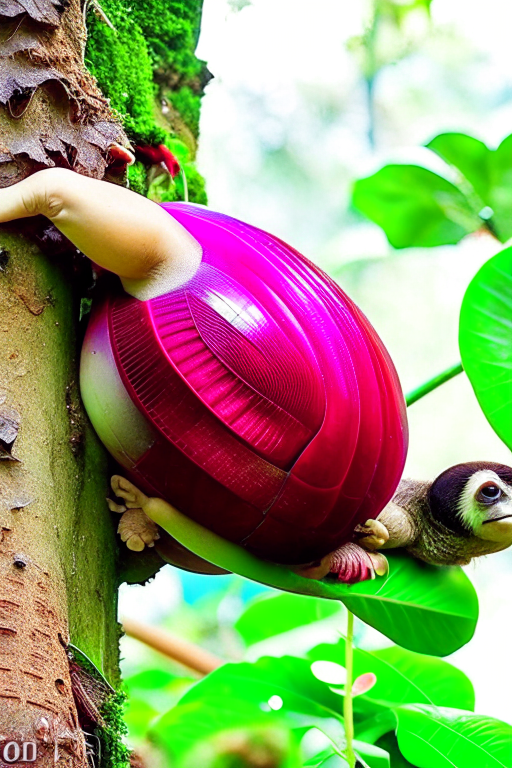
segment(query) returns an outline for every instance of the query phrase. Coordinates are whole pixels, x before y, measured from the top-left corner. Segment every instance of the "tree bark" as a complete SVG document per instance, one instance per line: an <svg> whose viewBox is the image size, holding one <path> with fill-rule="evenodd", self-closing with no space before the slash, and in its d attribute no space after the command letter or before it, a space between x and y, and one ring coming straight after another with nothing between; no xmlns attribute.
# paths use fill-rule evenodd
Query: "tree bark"
<svg viewBox="0 0 512 768"><path fill-rule="evenodd" d="M73 685L67 648L70 639L115 683L118 677L118 627L116 623L116 546L114 529L105 504L107 485L107 460L82 411L78 391L78 307L69 252L67 269L44 256L35 244L27 225L0 231L0 619L0 765L32 757L32 742L37 750L37 767L60 765L81 768L88 766L83 726L99 724L94 700L85 714L80 710L81 697L76 695L77 675ZM103 179L113 145L128 143L122 129L82 63L86 32L79 0L71 0L65 7L56 0L0 0L0 187L7 186L41 168L57 165ZM51 243L55 233L48 230L45 237Z"/></svg>
<svg viewBox="0 0 512 768"><path fill-rule="evenodd" d="M37 766L54 765L59 754L57 765L85 766L84 743L72 691L66 647L70 637L114 683L117 678L116 571L116 547L112 522L106 509L107 465L104 454L80 409L77 387L76 323L77 311L69 282L57 265L47 260L34 245L18 236L1 234L0 245L9 259L0 276L0 415L14 420L13 411L20 415L20 432L12 447L12 458L0 461L0 703L0 756L7 741L37 741L39 751Z"/></svg>
<svg viewBox="0 0 512 768"><path fill-rule="evenodd" d="M76 645L114 686L119 682L117 604L119 573L130 581L144 580L161 566L155 557L124 558L119 568L115 529L106 505L110 462L83 412L78 391L78 365L82 328L79 321L80 301L85 292L76 251L43 221L29 220L0 228L0 767L28 759L38 766L89 767L84 731L98 729L107 748L100 763L96 754L94 768L125 768L128 752L114 734L119 725L115 701L103 715L97 711L109 691L90 663L78 667L70 649ZM61 166L89 176L122 182L129 143L117 116L84 65L86 8L80 0L0 0L0 189L44 167ZM117 0L116 32L102 26L94 63L122 60L133 69L118 73L137 86L141 63L131 56L119 57L118 45L129 47L131 36L148 62L152 61L140 30L135 34L130 6L125 13ZM146 128L154 117L163 120L153 101L154 85L144 82L149 101L139 115L127 115L134 143L173 137L162 127ZM154 37L162 36L162 50L172 50L173 19L168 14L183 13L188 25L200 17L201 0L190 6L166 7L167 0L155 16L163 22L157 35L151 18L147 21ZM188 35L187 66L200 73L202 62L193 63L195 35ZM125 86L105 79L118 98L126 99ZM147 7L139 2L138 15L143 23ZM30 745L34 744L38 756L33 760ZM199 182L197 195L205 195ZM183 85L183 72L176 82Z"/></svg>

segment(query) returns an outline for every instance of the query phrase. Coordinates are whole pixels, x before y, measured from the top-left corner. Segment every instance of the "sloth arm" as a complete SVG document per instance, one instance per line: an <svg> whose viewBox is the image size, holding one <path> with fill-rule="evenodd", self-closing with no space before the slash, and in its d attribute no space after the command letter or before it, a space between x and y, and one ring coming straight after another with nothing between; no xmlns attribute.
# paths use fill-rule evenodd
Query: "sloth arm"
<svg viewBox="0 0 512 768"><path fill-rule="evenodd" d="M397 548L406 548L416 542L418 535L417 526L408 512L402 507L391 501L379 515L376 520L370 519L364 524L357 525L354 532L357 543L368 551Z"/></svg>
<svg viewBox="0 0 512 768"><path fill-rule="evenodd" d="M389 535L389 539L380 547L381 549L402 548L406 548L414 543L418 536L418 532L417 527L411 517L404 508L393 502L389 502L382 512L378 516L377 521L385 526Z"/></svg>
<svg viewBox="0 0 512 768"><path fill-rule="evenodd" d="M10 187L0 190L0 223L43 214L82 252L98 265L118 275L126 291L137 298L149 299L181 285L194 275L200 263L202 254L201 246L176 220L157 204L123 187L117 185L83 176L67 169L53 168L40 171Z"/></svg>

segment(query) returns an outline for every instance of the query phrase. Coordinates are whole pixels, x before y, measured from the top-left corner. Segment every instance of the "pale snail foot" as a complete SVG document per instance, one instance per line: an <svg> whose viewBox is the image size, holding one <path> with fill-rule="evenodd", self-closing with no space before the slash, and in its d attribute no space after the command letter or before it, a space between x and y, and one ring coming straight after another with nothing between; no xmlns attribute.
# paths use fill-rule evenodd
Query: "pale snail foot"
<svg viewBox="0 0 512 768"><path fill-rule="evenodd" d="M379 549L385 545L389 539L389 533L386 527L378 520L374 519L370 519L363 525L356 525L354 532L358 544L368 550L374 550Z"/></svg>
<svg viewBox="0 0 512 768"><path fill-rule="evenodd" d="M145 514L144 509L150 499L128 480L120 476L114 475L111 481L111 486L115 495L124 500L125 504L118 504L110 499L106 500L111 511L122 514L118 529L121 539L130 550L140 552L147 546L153 547L155 541L160 538L157 524Z"/></svg>

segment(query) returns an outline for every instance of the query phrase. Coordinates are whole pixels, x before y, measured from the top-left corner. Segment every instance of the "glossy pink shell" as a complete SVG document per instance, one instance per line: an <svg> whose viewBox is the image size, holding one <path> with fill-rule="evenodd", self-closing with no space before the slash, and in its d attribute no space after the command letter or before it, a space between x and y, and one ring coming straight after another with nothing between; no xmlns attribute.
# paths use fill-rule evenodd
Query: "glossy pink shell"
<svg viewBox="0 0 512 768"><path fill-rule="evenodd" d="M125 295L113 296L96 312L85 339L83 364L99 352L104 366L81 377L86 407L93 389L97 405L89 413L107 447L145 489L164 498L209 529L267 559L292 564L311 562L350 539L355 525L377 516L392 496L401 477L407 449L407 430L404 401L394 366L373 327L335 282L291 247L266 232L202 207L177 203L163 206L203 245L203 261L195 277L181 288L145 303ZM130 431L102 401L113 359L120 377L118 403L129 398L139 412ZM116 449L102 433L102 417L112 425L112 434L127 431L133 436L116 437ZM141 441L145 447L133 449L131 441Z"/></svg>

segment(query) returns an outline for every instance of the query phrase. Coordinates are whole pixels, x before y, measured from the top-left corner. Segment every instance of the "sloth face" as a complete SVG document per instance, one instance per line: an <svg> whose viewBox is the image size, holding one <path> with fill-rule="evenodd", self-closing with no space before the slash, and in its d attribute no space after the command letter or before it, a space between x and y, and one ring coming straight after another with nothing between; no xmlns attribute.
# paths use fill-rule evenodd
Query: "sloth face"
<svg viewBox="0 0 512 768"><path fill-rule="evenodd" d="M475 535L484 540L503 544L504 547L512 544L512 487L493 470L480 470L470 477L461 495L459 503L459 513L463 522Z"/></svg>

